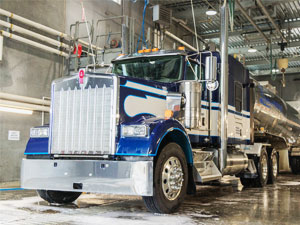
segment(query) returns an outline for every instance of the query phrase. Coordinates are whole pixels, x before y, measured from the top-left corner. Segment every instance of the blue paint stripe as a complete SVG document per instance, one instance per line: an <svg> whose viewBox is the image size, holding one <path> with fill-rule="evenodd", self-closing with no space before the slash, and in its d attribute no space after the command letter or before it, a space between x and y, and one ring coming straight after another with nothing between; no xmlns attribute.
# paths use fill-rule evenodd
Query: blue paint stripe
<svg viewBox="0 0 300 225"><path fill-rule="evenodd" d="M46 152L35 152L31 153L24 153L24 155L47 155L50 153Z"/></svg>
<svg viewBox="0 0 300 225"><path fill-rule="evenodd" d="M135 156L155 156L155 154L145 154L131 153L116 153L116 155L123 156L128 156L126 155Z"/></svg>
<svg viewBox="0 0 300 225"><path fill-rule="evenodd" d="M246 118L250 118L250 116L245 114L243 114L239 112L229 109L228 108L228 112L234 114L245 117ZM220 111L221 109L219 108L221 107L213 106L210 108L213 110ZM203 105L201 105L201 108L205 109L209 109L209 106Z"/></svg>
<svg viewBox="0 0 300 225"><path fill-rule="evenodd" d="M153 92L141 89L139 89L135 88L122 85L119 86L129 88L131 89L140 91L148 93L155 95L160 96L160 97L165 99L166 97L166 95L164 95Z"/></svg>
<svg viewBox="0 0 300 225"><path fill-rule="evenodd" d="M25 190L22 188L0 188L0 191L10 191L21 190Z"/></svg>

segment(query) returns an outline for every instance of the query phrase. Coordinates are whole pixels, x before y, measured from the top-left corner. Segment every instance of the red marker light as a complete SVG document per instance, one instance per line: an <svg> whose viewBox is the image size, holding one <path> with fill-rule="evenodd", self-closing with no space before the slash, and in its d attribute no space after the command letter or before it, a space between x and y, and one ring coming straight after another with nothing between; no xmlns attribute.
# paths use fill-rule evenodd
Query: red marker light
<svg viewBox="0 0 300 225"><path fill-rule="evenodd" d="M82 84L83 84L83 79L85 74L85 70L84 69L80 69L79 72L79 83Z"/></svg>

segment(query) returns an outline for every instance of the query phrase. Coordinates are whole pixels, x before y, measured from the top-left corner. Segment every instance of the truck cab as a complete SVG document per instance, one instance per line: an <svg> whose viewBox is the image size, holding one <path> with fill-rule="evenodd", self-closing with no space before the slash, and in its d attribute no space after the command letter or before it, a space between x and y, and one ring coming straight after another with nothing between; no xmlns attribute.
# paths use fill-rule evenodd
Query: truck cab
<svg viewBox="0 0 300 225"><path fill-rule="evenodd" d="M251 137L250 88L249 72L236 60L229 56L228 134L228 147L224 170L220 169L220 66L221 60L218 52L187 52L183 50L168 51L153 49L129 55L122 55L112 61L112 74L103 74L81 71L77 74L56 80L52 82L50 127L33 128L31 137L25 151L26 159L22 161L21 183L23 188L37 190L41 197L49 202L64 203L72 202L83 192L105 193L143 196L144 201L150 212L169 213L176 211L186 194L194 194L196 185L219 179L224 175L240 175L245 182L254 179L262 186L266 184L268 177L256 168L260 168L257 163L267 163L258 159L262 156L263 144L257 147ZM42 128L46 132L39 132Z"/></svg>

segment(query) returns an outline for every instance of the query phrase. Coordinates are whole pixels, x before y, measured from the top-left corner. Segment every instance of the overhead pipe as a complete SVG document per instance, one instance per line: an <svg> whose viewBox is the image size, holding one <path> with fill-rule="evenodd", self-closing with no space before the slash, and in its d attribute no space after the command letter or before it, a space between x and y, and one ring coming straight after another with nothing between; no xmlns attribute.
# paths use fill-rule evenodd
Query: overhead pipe
<svg viewBox="0 0 300 225"><path fill-rule="evenodd" d="M0 20L0 25L11 29L13 31L30 36L40 40L48 43L57 47L62 47L68 50L69 50L69 45L68 45L64 43L53 39L39 34L23 28L18 26L11 23L10 23Z"/></svg>
<svg viewBox="0 0 300 225"><path fill-rule="evenodd" d="M223 173L226 167L227 163L227 150L228 128L228 16L227 1L225 0L220 9L221 29L220 43L221 55L221 78L220 82L221 84L220 89L221 95L220 93L221 107L221 122L220 127L221 145L219 157L219 167L221 172Z"/></svg>
<svg viewBox="0 0 300 225"><path fill-rule="evenodd" d="M61 32L54 29L38 23L25 18L17 15L5 10L0 8L0 15L6 16L17 21L19 21L25 24L38 29L40 30L56 36L58 36L67 40L75 39L71 36ZM90 45L89 43L79 39L78 42L84 46L87 47L91 47L94 49L98 50L102 50L103 49L94 45Z"/></svg>
<svg viewBox="0 0 300 225"><path fill-rule="evenodd" d="M262 3L261 0L256 0L256 2L257 2L259 6L272 24L275 28L276 30L284 41L287 42L287 40L284 36L282 32L280 30L278 26L268 12L265 7Z"/></svg>
<svg viewBox="0 0 300 225"><path fill-rule="evenodd" d="M182 44L186 47L190 49L190 50L197 51L197 49L190 45L186 42L179 38L175 35L169 32L170 31L165 31L165 34L171 38Z"/></svg>
<svg viewBox="0 0 300 225"><path fill-rule="evenodd" d="M47 46L30 40L19 36L2 30L0 30L0 35L2 35L8 38L10 38L14 40L16 40L20 42L25 43L29 45L33 46L37 48L42 49L49 52L62 56L68 58L69 56L68 54L64 52Z"/></svg>
<svg viewBox="0 0 300 225"><path fill-rule="evenodd" d="M42 99L35 98L24 96L12 94L0 92L0 99L2 99L16 101L28 103L42 105L46 106L50 106L51 101Z"/></svg>
<svg viewBox="0 0 300 225"><path fill-rule="evenodd" d="M188 31L194 35L195 35L195 32L189 27L184 23L182 22L183 21L174 17L171 18L171 19L178 23L178 24ZM198 34L197 33L197 37L201 42L206 43L202 37Z"/></svg>
<svg viewBox="0 0 300 225"><path fill-rule="evenodd" d="M240 10L242 13L248 20L253 26L261 35L266 41L268 43L270 43L270 40L269 39L256 24L253 20L248 14L245 9L241 6L240 1L241 0L237 0L236 2L240 9Z"/></svg>
<svg viewBox="0 0 300 225"><path fill-rule="evenodd" d="M48 106L44 106L38 105L27 103L17 102L13 101L5 100L0 99L0 106L5 107L10 107L17 108L26 109L34 111L39 111L50 112L50 107Z"/></svg>

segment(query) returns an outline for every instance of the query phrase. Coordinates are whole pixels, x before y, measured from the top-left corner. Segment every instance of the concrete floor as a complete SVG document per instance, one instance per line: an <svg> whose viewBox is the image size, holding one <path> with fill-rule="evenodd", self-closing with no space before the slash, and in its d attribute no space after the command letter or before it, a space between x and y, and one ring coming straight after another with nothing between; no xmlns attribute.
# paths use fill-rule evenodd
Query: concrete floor
<svg viewBox="0 0 300 225"><path fill-rule="evenodd" d="M108 225L120 224L125 225L164 224L162 225L191 224L300 224L300 176L296 176L291 174L285 174L280 176L277 184L272 186L268 186L262 189L256 188L243 189L235 180L229 185L224 184L211 186L201 186L198 190L197 195L192 197L188 197L178 212L172 215L158 215L149 213L144 206L140 197L85 194L83 194L74 204L66 206L49 205L38 197L34 191L23 190L11 191L0 191L0 224L92 224L110 224Z"/></svg>

